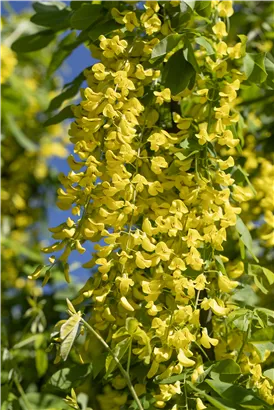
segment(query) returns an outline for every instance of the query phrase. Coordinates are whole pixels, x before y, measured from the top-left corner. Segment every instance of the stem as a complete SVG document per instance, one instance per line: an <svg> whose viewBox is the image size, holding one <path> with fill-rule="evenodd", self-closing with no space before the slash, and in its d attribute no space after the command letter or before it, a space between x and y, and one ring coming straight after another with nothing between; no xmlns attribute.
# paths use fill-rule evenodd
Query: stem
<svg viewBox="0 0 274 410"><path fill-rule="evenodd" d="M22 387L17 377L17 375L15 375L14 379L13 379L18 391L22 398L24 402L27 409L28 410L32 410L31 404L30 404Z"/></svg>
<svg viewBox="0 0 274 410"><path fill-rule="evenodd" d="M200 294L200 290L198 290L195 304L195 311L197 309L199 301Z"/></svg>
<svg viewBox="0 0 274 410"><path fill-rule="evenodd" d="M186 376L185 374L184 381L184 387L185 401L186 405L185 403L186 410L188 410L188 398L187 393L186 380Z"/></svg>
<svg viewBox="0 0 274 410"><path fill-rule="evenodd" d="M208 361L210 361L210 359L206 352L205 351L202 346L195 341L194 342L194 343L202 352L205 356Z"/></svg>
<svg viewBox="0 0 274 410"><path fill-rule="evenodd" d="M241 356L243 352L245 346L248 339L249 334L251 327L253 319L253 314L249 324L244 336L242 345L239 351L237 358L236 363L239 363Z"/></svg>
<svg viewBox="0 0 274 410"><path fill-rule="evenodd" d="M127 370L126 370L129 376L129 374L131 361L131 357L132 343L132 339L131 337L130 342L128 353L127 366Z"/></svg>
<svg viewBox="0 0 274 410"><path fill-rule="evenodd" d="M128 372L124 369L119 360L115 355L109 346L101 336L94 330L92 326L91 326L82 318L81 317L81 321L83 324L89 331L91 333L98 339L113 358L119 368L121 373L125 379L127 383L129 389L139 409L140 410L144 410L142 405L134 388L131 382Z"/></svg>

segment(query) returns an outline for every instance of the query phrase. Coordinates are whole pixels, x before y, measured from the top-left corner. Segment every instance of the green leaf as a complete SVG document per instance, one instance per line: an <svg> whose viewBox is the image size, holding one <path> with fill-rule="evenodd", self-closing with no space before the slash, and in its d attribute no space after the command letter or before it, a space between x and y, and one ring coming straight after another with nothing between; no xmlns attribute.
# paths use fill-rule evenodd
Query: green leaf
<svg viewBox="0 0 274 410"><path fill-rule="evenodd" d="M212 380L208 379L204 381L218 394L224 399L228 400L229 403L234 406L235 409L242 408L242 406L249 408L255 406L259 409L263 410L270 407L269 406L263 407L266 403L259 398L251 389L247 389L243 387L229 383L223 382L216 379Z"/></svg>
<svg viewBox="0 0 274 410"><path fill-rule="evenodd" d="M239 165L238 165L234 167L232 171L232 176L235 180L237 184L242 182L246 181L252 191L255 196L257 193L254 187L250 181L248 177L250 175Z"/></svg>
<svg viewBox="0 0 274 410"><path fill-rule="evenodd" d="M170 88L172 94L175 95L185 90L187 87L191 78L195 73L192 65L185 59L183 51L181 49L174 53L165 65L163 72L163 83L165 87Z"/></svg>
<svg viewBox="0 0 274 410"><path fill-rule="evenodd" d="M61 65L66 58L70 55L73 50L74 49L66 48L64 47L70 44L71 44L73 40L75 40L76 36L76 32L72 32L62 39L62 40L57 46L57 48L52 55L51 61L48 68L47 72L47 76L51 76Z"/></svg>
<svg viewBox="0 0 274 410"><path fill-rule="evenodd" d="M113 350L114 355L117 357L120 362L121 360L127 351L130 345L131 339L132 338L126 338L117 344ZM117 364L112 355L108 354L105 365L106 370L106 374L105 376L106 378L114 371L117 366Z"/></svg>
<svg viewBox="0 0 274 410"><path fill-rule="evenodd" d="M243 60L244 70L245 73L249 83L252 83L259 84L265 81L267 77L267 73L265 67L265 60L266 54L264 53L246 53L246 54Z"/></svg>
<svg viewBox="0 0 274 410"><path fill-rule="evenodd" d="M200 16L208 18L210 16L211 12L211 1L196 1L195 6L195 10Z"/></svg>
<svg viewBox="0 0 274 410"><path fill-rule="evenodd" d="M105 368L105 364L108 353L104 352L98 355L94 355L94 356L92 359L92 369L93 379L95 379L101 371Z"/></svg>
<svg viewBox="0 0 274 410"><path fill-rule="evenodd" d="M70 84L70 85L65 88L63 92L54 98L53 99L50 103L49 108L48 106L47 112L53 111L57 109L61 106L63 102L74 97L78 92L82 83L85 79L83 72L81 72Z"/></svg>
<svg viewBox="0 0 274 410"><path fill-rule="evenodd" d="M172 384L176 382L176 381L180 381L185 379L186 375L187 374L184 373L176 375L160 380L159 383L160 384Z"/></svg>
<svg viewBox="0 0 274 410"><path fill-rule="evenodd" d="M189 40L186 37L185 42L185 48L183 52L184 54L185 59L191 64L195 71L199 73L200 72L200 68L198 64L195 56L193 50L192 46Z"/></svg>
<svg viewBox="0 0 274 410"><path fill-rule="evenodd" d="M249 264L248 267L248 274L253 277L255 283L258 288L266 295L269 291L269 285L273 285L274 281L274 276L273 272L272 272L266 268L259 266L261 265Z"/></svg>
<svg viewBox="0 0 274 410"><path fill-rule="evenodd" d="M83 30L87 28L93 24L99 17L102 9L101 5L84 4L74 12L70 20L71 26L72 28L77 29Z"/></svg>
<svg viewBox="0 0 274 410"><path fill-rule="evenodd" d="M250 320L252 320L253 312L247 309L243 308L242 309L238 309L228 315L227 322L233 328L239 329L239 330L243 332L247 332L248 328L249 328Z"/></svg>
<svg viewBox="0 0 274 410"><path fill-rule="evenodd" d="M184 153L178 152L174 154L178 159L182 161L185 160L195 154L199 152L200 151L197 150L193 151L187 155L182 154Z"/></svg>
<svg viewBox="0 0 274 410"><path fill-rule="evenodd" d="M232 300L236 302L240 305L246 306L250 306L254 307L255 306L260 302L260 298L254 290L252 286L245 284L243 288L235 291L231 297Z"/></svg>
<svg viewBox="0 0 274 410"><path fill-rule="evenodd" d="M71 9L75 10L80 8L83 4L88 4L89 2L89 0L78 0L74 1L71 1L70 4Z"/></svg>
<svg viewBox="0 0 274 410"><path fill-rule="evenodd" d="M66 410L71 410L71 407L64 402L63 398L61 398L52 394L48 394L33 392L29 392L24 397L20 397L19 401L20 401L20 410L55 410L59 409ZM28 407L26 404L24 398L28 401ZM9 407L8 410L14 409Z"/></svg>
<svg viewBox="0 0 274 410"><path fill-rule="evenodd" d="M254 255L252 243L252 238L248 229L240 217L237 217L236 228L240 236L240 239L243 243L256 262L258 262L258 260L256 256Z"/></svg>
<svg viewBox="0 0 274 410"><path fill-rule="evenodd" d="M218 362L214 365L213 366L210 374L213 379L218 379L225 382L233 382L238 378L241 373L241 371L240 367L234 360L230 359L226 359L219 362Z"/></svg>
<svg viewBox="0 0 274 410"><path fill-rule="evenodd" d="M187 4L188 7L192 10L194 10L195 4L195 0L184 0L183 3Z"/></svg>
<svg viewBox="0 0 274 410"><path fill-rule="evenodd" d="M50 30L44 30L37 33L30 35L23 36L18 39L13 43L11 47L13 51L20 53L21 52L30 52L39 50L45 48L49 43L55 39L55 35L54 31Z"/></svg>
<svg viewBox="0 0 274 410"><path fill-rule="evenodd" d="M12 115L12 114L9 113L5 115L5 119L10 130L16 140L20 146L30 152L37 152L38 148L38 146L30 140L27 137L22 130L18 127L15 119Z"/></svg>
<svg viewBox="0 0 274 410"><path fill-rule="evenodd" d="M61 9L57 6L49 3L48 4L38 3L40 7L37 7L37 3L34 3L33 7L38 12L32 16L30 20L34 23L41 26L52 28L55 30L61 30L69 27L69 21L70 11L65 8Z"/></svg>
<svg viewBox="0 0 274 410"><path fill-rule="evenodd" d="M272 369L267 369L269 370L264 371L263 375L268 378L272 381L274 382L274 368L270 368Z"/></svg>
<svg viewBox="0 0 274 410"><path fill-rule="evenodd" d="M56 8L59 10L61 10L65 8L66 7L66 3L59 1L50 0L48 1L43 1L43 3L39 2L33 2L32 6L34 10L38 13L39 12L43 13L44 12L48 12L51 10L52 12L56 10Z"/></svg>
<svg viewBox="0 0 274 410"><path fill-rule="evenodd" d="M191 383L187 381L187 385L193 390L200 395L198 396L204 398L210 403L214 406L214 409L225 410L237 410L239 409L238 405L237 407L232 406L230 402L229 402L225 399L211 396L204 391L198 388Z"/></svg>
<svg viewBox="0 0 274 410"><path fill-rule="evenodd" d="M8 238L2 238L2 246L10 248L14 253L16 255L22 255L37 263L41 263L42 261L41 253L40 252L36 252L32 250L28 247L23 245L19 242L15 240Z"/></svg>
<svg viewBox="0 0 274 410"><path fill-rule="evenodd" d="M193 155L197 154L202 148L202 146L196 141L195 140L186 138L186 139L181 142L180 145L180 146L183 150L183 152L178 152L174 154L179 160L185 160Z"/></svg>
<svg viewBox="0 0 274 410"><path fill-rule="evenodd" d="M268 57L266 57L265 62L265 68L268 76L266 82L267 86L272 89L274 89L274 63L273 58L270 54L268 59Z"/></svg>
<svg viewBox="0 0 274 410"><path fill-rule="evenodd" d="M205 48L207 52L208 55L212 55L216 53L215 52L211 44L205 37L201 36L195 39L196 43Z"/></svg>
<svg viewBox="0 0 274 410"><path fill-rule="evenodd" d="M153 49L152 51L151 58L152 60L166 55L168 53L174 49L182 38L182 35L175 33L177 34L171 34L162 39Z"/></svg>
<svg viewBox="0 0 274 410"><path fill-rule="evenodd" d="M68 368L64 368L59 370L52 375L48 382L48 384L58 389L63 390L67 390L80 384L92 371L92 366L88 364L74 365Z"/></svg>
<svg viewBox="0 0 274 410"><path fill-rule="evenodd" d="M60 333L60 337L62 341L61 343L60 350L60 354L64 362L67 358L75 340L77 335L81 318L81 316L77 313L73 315L61 326Z"/></svg>
<svg viewBox="0 0 274 410"><path fill-rule="evenodd" d="M105 35L105 36L111 32L120 28L122 26L115 21L113 20L107 20L109 21L102 22L97 24L88 31L88 35L90 39L94 42L97 40L100 35Z"/></svg>
<svg viewBox="0 0 274 410"><path fill-rule="evenodd" d="M48 366L48 359L47 354L44 349L37 349L35 355L35 360L37 372L39 377L41 377L46 373Z"/></svg>
<svg viewBox="0 0 274 410"><path fill-rule="evenodd" d="M268 351L273 352L274 350L274 326L270 326L265 328L257 330L257 331L253 333L248 341L250 343L254 346L263 361L265 357L265 353Z"/></svg>
<svg viewBox="0 0 274 410"><path fill-rule="evenodd" d="M66 119L75 117L71 109L71 105L69 105L61 110L60 112L47 120L44 124L46 127L51 125L59 123Z"/></svg>
<svg viewBox="0 0 274 410"><path fill-rule="evenodd" d="M268 269L264 267L262 267L263 272L268 281L270 285L273 285L274 281L274 273Z"/></svg>
<svg viewBox="0 0 274 410"><path fill-rule="evenodd" d="M222 273L226 275L226 270L222 259L220 255L215 255L215 258L214 256L216 263L217 267Z"/></svg>

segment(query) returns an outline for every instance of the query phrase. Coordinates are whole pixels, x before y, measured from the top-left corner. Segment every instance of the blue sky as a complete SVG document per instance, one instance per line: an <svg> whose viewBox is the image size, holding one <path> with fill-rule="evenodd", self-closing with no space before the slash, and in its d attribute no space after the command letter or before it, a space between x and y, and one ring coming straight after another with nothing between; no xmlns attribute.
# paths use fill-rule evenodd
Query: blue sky
<svg viewBox="0 0 274 410"><path fill-rule="evenodd" d="M95 60L91 57L90 52L85 46L81 45L76 49L71 54L57 72L57 73L63 80L63 84L71 81L85 68L92 65ZM53 206L48 208L48 223L50 227L52 227L64 222L70 213L59 210L57 207ZM31 10L32 8L32 1L9 1L10 5L16 13L20 14L21 11L26 9ZM78 252L73 252L69 260L70 263L77 262L85 262L91 259L91 247L85 252L86 253L80 256ZM66 160L57 158L54 158L50 164L60 172L66 173L69 169ZM89 272L81 268L74 271L74 274L81 278L81 282L85 277L89 276ZM3 15L7 15L8 13L4 3L1 1L1 10ZM44 229L41 233L42 240L45 234Z"/></svg>

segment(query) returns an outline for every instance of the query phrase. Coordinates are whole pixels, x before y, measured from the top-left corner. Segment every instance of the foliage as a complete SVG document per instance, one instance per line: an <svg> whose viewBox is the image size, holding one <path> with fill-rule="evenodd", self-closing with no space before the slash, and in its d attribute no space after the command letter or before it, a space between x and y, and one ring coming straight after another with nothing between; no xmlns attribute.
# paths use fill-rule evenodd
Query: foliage
<svg viewBox="0 0 274 410"><path fill-rule="evenodd" d="M70 30L66 37L59 40L49 66L49 73L58 68L73 49L83 43L89 46L93 57L99 61L84 71L51 102L48 111L59 110L45 124L53 124L75 115L69 131L75 155L67 157L71 172L60 177L63 188L58 189L58 208L71 212L70 218L50 230L55 242L43 250L50 255L59 251L57 259L50 256L50 265L33 273L35 278L46 274L44 282L48 280L57 260L69 281L69 256L74 250L81 254L93 247L90 261L82 267L90 270L90 278L74 299L67 301L69 318L58 323L52 335L57 361L72 359L47 380L50 386L67 395L65 401L71 408L114 409L243 409L247 408L270 409L273 404L273 315L271 309L274 275L270 268L273 254L273 154L270 141L273 131L273 74L274 60L272 52L273 28L273 3L260 2L201 1L85 2L34 4L35 14L30 20L44 28L40 32L15 40L11 49L29 52L44 48L65 30ZM88 81L78 105L61 106L76 94L84 78ZM73 360L80 374L77 383L73 375Z"/></svg>
<svg viewBox="0 0 274 410"><path fill-rule="evenodd" d="M56 172L48 166L48 161L53 155L63 157L67 156L65 129L59 125L45 129L42 124L45 118L44 112L59 87L60 82L55 76L45 81L46 70L51 54L51 49L41 52L37 52L28 56L13 52L10 47L12 41L25 30L30 31L29 16L24 14L20 16L10 15L2 21L1 70L2 114L2 152L2 184L1 188L2 200L2 247L1 260L2 264L1 281L2 305L2 361L1 384L2 397L1 408L6 409L64 408L68 408L60 397L49 392L41 393L41 386L51 373L53 365L48 361L49 356L46 350L50 341L50 329L60 318L60 307L65 303L58 292L52 293L49 287L47 294L43 295L40 283L27 278L32 274L37 265L45 263L41 251L41 227L46 224L46 208L54 199L54 192L57 182ZM58 269L51 286L55 288L64 281Z"/></svg>

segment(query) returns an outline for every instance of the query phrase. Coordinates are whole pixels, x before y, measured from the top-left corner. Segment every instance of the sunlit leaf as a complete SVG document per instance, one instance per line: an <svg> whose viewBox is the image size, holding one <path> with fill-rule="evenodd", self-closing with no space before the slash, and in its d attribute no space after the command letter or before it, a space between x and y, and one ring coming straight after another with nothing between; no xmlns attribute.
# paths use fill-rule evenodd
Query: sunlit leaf
<svg viewBox="0 0 274 410"><path fill-rule="evenodd" d="M62 341L61 343L60 350L60 354L64 362L67 358L75 340L78 332L79 326L81 320L81 316L77 313L73 315L61 326L60 333L60 337Z"/></svg>
<svg viewBox="0 0 274 410"><path fill-rule="evenodd" d="M196 43L203 47L204 47L207 52L208 55L212 55L216 53L215 52L212 46L208 40L203 36L202 36L195 38Z"/></svg>
<svg viewBox="0 0 274 410"><path fill-rule="evenodd" d="M37 372L39 377L41 377L46 373L48 366L48 359L47 354L44 349L40 349L40 348L36 350L35 356L35 360Z"/></svg>
<svg viewBox="0 0 274 410"><path fill-rule="evenodd" d="M258 260L253 251L252 238L250 233L248 229L240 217L237 217L236 228L240 236L240 239L243 243L249 252L253 257L256 262L258 262Z"/></svg>
<svg viewBox="0 0 274 410"><path fill-rule="evenodd" d="M162 39L157 45L153 48L151 56L152 59L155 59L165 55L174 49L182 38L182 37L183 36L176 33L175 34L171 34Z"/></svg>
<svg viewBox="0 0 274 410"><path fill-rule="evenodd" d="M130 338L127 338L116 344L115 348L113 350L114 355L118 358L119 362L121 360L129 348L131 340ZM117 366L117 363L111 354L109 354L106 359L105 368L106 366L106 375L105 377L107 378L109 374L113 372Z"/></svg>

